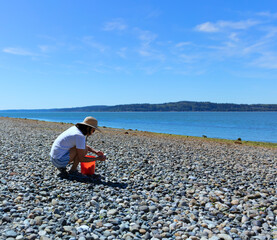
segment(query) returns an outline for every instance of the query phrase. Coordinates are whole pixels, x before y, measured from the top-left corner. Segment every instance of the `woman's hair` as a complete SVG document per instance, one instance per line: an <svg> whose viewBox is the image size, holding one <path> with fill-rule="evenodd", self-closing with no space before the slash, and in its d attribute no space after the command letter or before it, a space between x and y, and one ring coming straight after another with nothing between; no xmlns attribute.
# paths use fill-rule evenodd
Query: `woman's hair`
<svg viewBox="0 0 277 240"><path fill-rule="evenodd" d="M91 133L92 127L82 124L76 124L76 126L83 134L84 135L86 136Z"/></svg>

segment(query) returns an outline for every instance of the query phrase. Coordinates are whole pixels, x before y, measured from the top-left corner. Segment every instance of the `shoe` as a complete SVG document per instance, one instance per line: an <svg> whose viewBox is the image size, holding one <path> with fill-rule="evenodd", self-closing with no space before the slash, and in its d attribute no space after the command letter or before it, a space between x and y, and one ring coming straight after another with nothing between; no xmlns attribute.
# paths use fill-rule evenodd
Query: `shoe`
<svg viewBox="0 0 277 240"><path fill-rule="evenodd" d="M99 174L94 174L88 177L92 178L90 179L97 180L101 180L101 175Z"/></svg>
<svg viewBox="0 0 277 240"><path fill-rule="evenodd" d="M68 178L69 175L67 171L66 172L66 168L58 168L58 169L60 173L58 175L59 177L64 178Z"/></svg>
<svg viewBox="0 0 277 240"><path fill-rule="evenodd" d="M62 173L67 172L66 169L67 168L58 168L58 170Z"/></svg>
<svg viewBox="0 0 277 240"><path fill-rule="evenodd" d="M77 171L69 171L69 176L75 178L82 179L86 179L87 177L76 170Z"/></svg>

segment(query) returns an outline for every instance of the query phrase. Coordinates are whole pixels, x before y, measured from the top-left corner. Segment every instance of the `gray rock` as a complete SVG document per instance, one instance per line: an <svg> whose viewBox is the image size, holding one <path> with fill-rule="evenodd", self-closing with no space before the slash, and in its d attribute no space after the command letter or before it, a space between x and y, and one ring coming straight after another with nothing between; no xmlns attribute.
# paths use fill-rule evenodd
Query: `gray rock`
<svg viewBox="0 0 277 240"><path fill-rule="evenodd" d="M42 216L38 216L34 218L34 219L36 225L41 225L42 224L42 220L45 218Z"/></svg>
<svg viewBox="0 0 277 240"><path fill-rule="evenodd" d="M139 211L148 212L149 211L149 207L147 206L140 206L139 209Z"/></svg>
<svg viewBox="0 0 277 240"><path fill-rule="evenodd" d="M64 231L69 232L71 232L75 229L71 226L63 226Z"/></svg>
<svg viewBox="0 0 277 240"><path fill-rule="evenodd" d="M130 232L135 233L139 231L140 227L139 225L135 223L131 223L129 228Z"/></svg>
<svg viewBox="0 0 277 240"><path fill-rule="evenodd" d="M8 237L16 237L17 235L17 233L13 230L9 230L5 232L5 236Z"/></svg>
<svg viewBox="0 0 277 240"><path fill-rule="evenodd" d="M103 235L107 237L111 235L111 232L107 230L106 229L103 233Z"/></svg>
<svg viewBox="0 0 277 240"><path fill-rule="evenodd" d="M108 211L107 214L108 215L116 215L118 211L117 209L112 209Z"/></svg>
<svg viewBox="0 0 277 240"><path fill-rule="evenodd" d="M230 235L224 234L219 234L216 236L220 239L227 240L233 240L233 239Z"/></svg>

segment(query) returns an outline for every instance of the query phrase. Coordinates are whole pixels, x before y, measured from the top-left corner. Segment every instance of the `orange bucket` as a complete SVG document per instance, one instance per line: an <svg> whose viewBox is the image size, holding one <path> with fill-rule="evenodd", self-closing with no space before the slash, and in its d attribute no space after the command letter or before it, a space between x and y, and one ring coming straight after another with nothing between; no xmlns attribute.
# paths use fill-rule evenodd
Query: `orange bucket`
<svg viewBox="0 0 277 240"><path fill-rule="evenodd" d="M85 175L93 175L95 172L95 161L91 161L93 162L81 162L81 173ZM86 155L85 157L91 158L95 158L94 156Z"/></svg>

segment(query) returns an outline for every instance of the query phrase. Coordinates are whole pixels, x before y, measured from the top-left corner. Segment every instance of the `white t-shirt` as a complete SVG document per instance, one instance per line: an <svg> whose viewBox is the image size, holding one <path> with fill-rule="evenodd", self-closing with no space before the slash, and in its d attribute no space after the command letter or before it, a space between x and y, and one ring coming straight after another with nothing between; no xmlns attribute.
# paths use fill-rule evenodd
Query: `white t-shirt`
<svg viewBox="0 0 277 240"><path fill-rule="evenodd" d="M77 149L85 149L86 147L86 139L84 135L82 133L76 126L73 126L68 129L59 135L53 144L50 152L50 156L55 159L59 159L68 152L71 148L76 146Z"/></svg>

